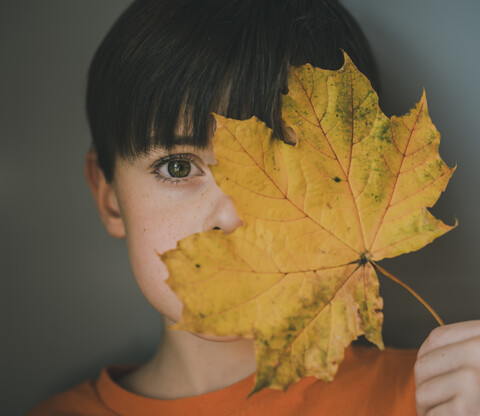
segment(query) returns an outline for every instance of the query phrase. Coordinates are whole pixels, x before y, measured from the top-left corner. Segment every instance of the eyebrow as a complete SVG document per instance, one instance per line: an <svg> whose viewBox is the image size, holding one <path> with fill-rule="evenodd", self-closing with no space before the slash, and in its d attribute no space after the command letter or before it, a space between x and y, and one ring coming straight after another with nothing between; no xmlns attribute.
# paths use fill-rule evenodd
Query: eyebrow
<svg viewBox="0 0 480 416"><path fill-rule="evenodd" d="M173 139L174 139L175 146L178 145L194 145L196 142L195 137L190 135L174 135Z"/></svg>
<svg viewBox="0 0 480 416"><path fill-rule="evenodd" d="M154 151L163 153L166 155L176 151L176 148L181 147L194 147L197 149L203 149L208 147L208 143L203 145L197 143L197 141L193 135L181 135L175 134L173 137L173 142L171 146L167 147L163 145L158 144L158 145L153 144L149 149Z"/></svg>

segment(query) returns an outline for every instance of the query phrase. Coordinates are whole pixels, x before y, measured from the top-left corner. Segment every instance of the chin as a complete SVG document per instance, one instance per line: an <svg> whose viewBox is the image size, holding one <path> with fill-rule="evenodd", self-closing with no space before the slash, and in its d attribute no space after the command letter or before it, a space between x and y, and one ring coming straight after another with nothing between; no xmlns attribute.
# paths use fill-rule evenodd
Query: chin
<svg viewBox="0 0 480 416"><path fill-rule="evenodd" d="M235 335L229 336L223 336L210 334L206 334L198 333L187 331L182 331L194 336L200 339L216 342L231 342L243 340L247 340L247 338L243 338ZM177 319L163 315L164 322L167 328L169 328L180 320L180 317Z"/></svg>
<svg viewBox="0 0 480 416"><path fill-rule="evenodd" d="M192 332L191 334L199 338L210 341L219 342L230 342L242 340L246 340L243 338L236 336L223 336L204 334L194 333Z"/></svg>

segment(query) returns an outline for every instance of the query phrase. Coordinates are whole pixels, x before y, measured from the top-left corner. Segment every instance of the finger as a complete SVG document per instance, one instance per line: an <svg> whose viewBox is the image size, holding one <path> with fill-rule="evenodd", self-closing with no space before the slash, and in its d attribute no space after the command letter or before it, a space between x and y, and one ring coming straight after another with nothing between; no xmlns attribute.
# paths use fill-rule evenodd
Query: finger
<svg viewBox="0 0 480 416"><path fill-rule="evenodd" d="M468 321L451 324L435 328L430 334L419 350L418 357L420 357L431 350L470 338L480 336L480 320L475 320L471 321Z"/></svg>
<svg viewBox="0 0 480 416"><path fill-rule="evenodd" d="M461 415L458 413L454 413L456 412L456 408L457 406L455 401L454 400L450 400L448 401L443 403L428 410L425 414L425 416L450 416Z"/></svg>
<svg viewBox="0 0 480 416"><path fill-rule="evenodd" d="M463 366L467 367L480 369L480 335L463 341L448 345L429 351L418 358L415 363L414 370L416 386L429 379L454 370Z"/></svg>
<svg viewBox="0 0 480 416"><path fill-rule="evenodd" d="M456 413L456 408L458 407L455 401L454 400L450 400L450 401L445 402L428 410L425 414L425 416L455 416L455 415L459 416L462 414Z"/></svg>
<svg viewBox="0 0 480 416"><path fill-rule="evenodd" d="M467 403L457 398L440 404L428 410L425 416L459 416L474 415L478 415L478 408L473 407Z"/></svg>
<svg viewBox="0 0 480 416"><path fill-rule="evenodd" d="M415 396L418 414L426 414L430 409L454 398L458 395L460 387L465 381L471 378L470 370L460 369L453 372L443 374L439 376L430 379L420 384L416 389Z"/></svg>

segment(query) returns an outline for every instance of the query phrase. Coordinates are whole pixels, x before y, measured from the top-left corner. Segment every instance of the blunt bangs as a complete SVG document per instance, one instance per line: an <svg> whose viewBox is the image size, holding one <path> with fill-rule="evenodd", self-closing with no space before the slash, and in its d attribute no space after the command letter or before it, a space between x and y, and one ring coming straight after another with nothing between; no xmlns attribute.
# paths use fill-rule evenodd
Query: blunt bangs
<svg viewBox="0 0 480 416"><path fill-rule="evenodd" d="M86 107L94 148L97 153L100 166L109 182L113 179L114 163L117 157L132 158L145 153L153 146L171 149L180 128L186 130L191 145L200 148L207 146L211 130L212 112L239 119L249 118L255 115L273 129L274 137L284 139L284 128L281 117L281 94L286 93L288 68L308 63L327 69L338 69L343 63L342 49L346 51L362 72L367 75L377 89L376 69L367 41L352 18L336 0L136 0L117 20L95 53L88 75Z"/></svg>

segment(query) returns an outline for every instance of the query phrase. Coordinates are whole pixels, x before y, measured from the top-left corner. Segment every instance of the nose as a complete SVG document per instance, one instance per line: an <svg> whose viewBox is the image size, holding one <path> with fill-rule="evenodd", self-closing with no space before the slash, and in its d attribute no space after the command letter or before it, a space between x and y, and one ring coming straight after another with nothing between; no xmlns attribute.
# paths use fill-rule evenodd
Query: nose
<svg viewBox="0 0 480 416"><path fill-rule="evenodd" d="M205 230L212 229L220 229L228 233L233 231L243 224L235 208L232 198L224 193L217 185L215 190L216 194L215 202L212 207L212 211L205 225Z"/></svg>

